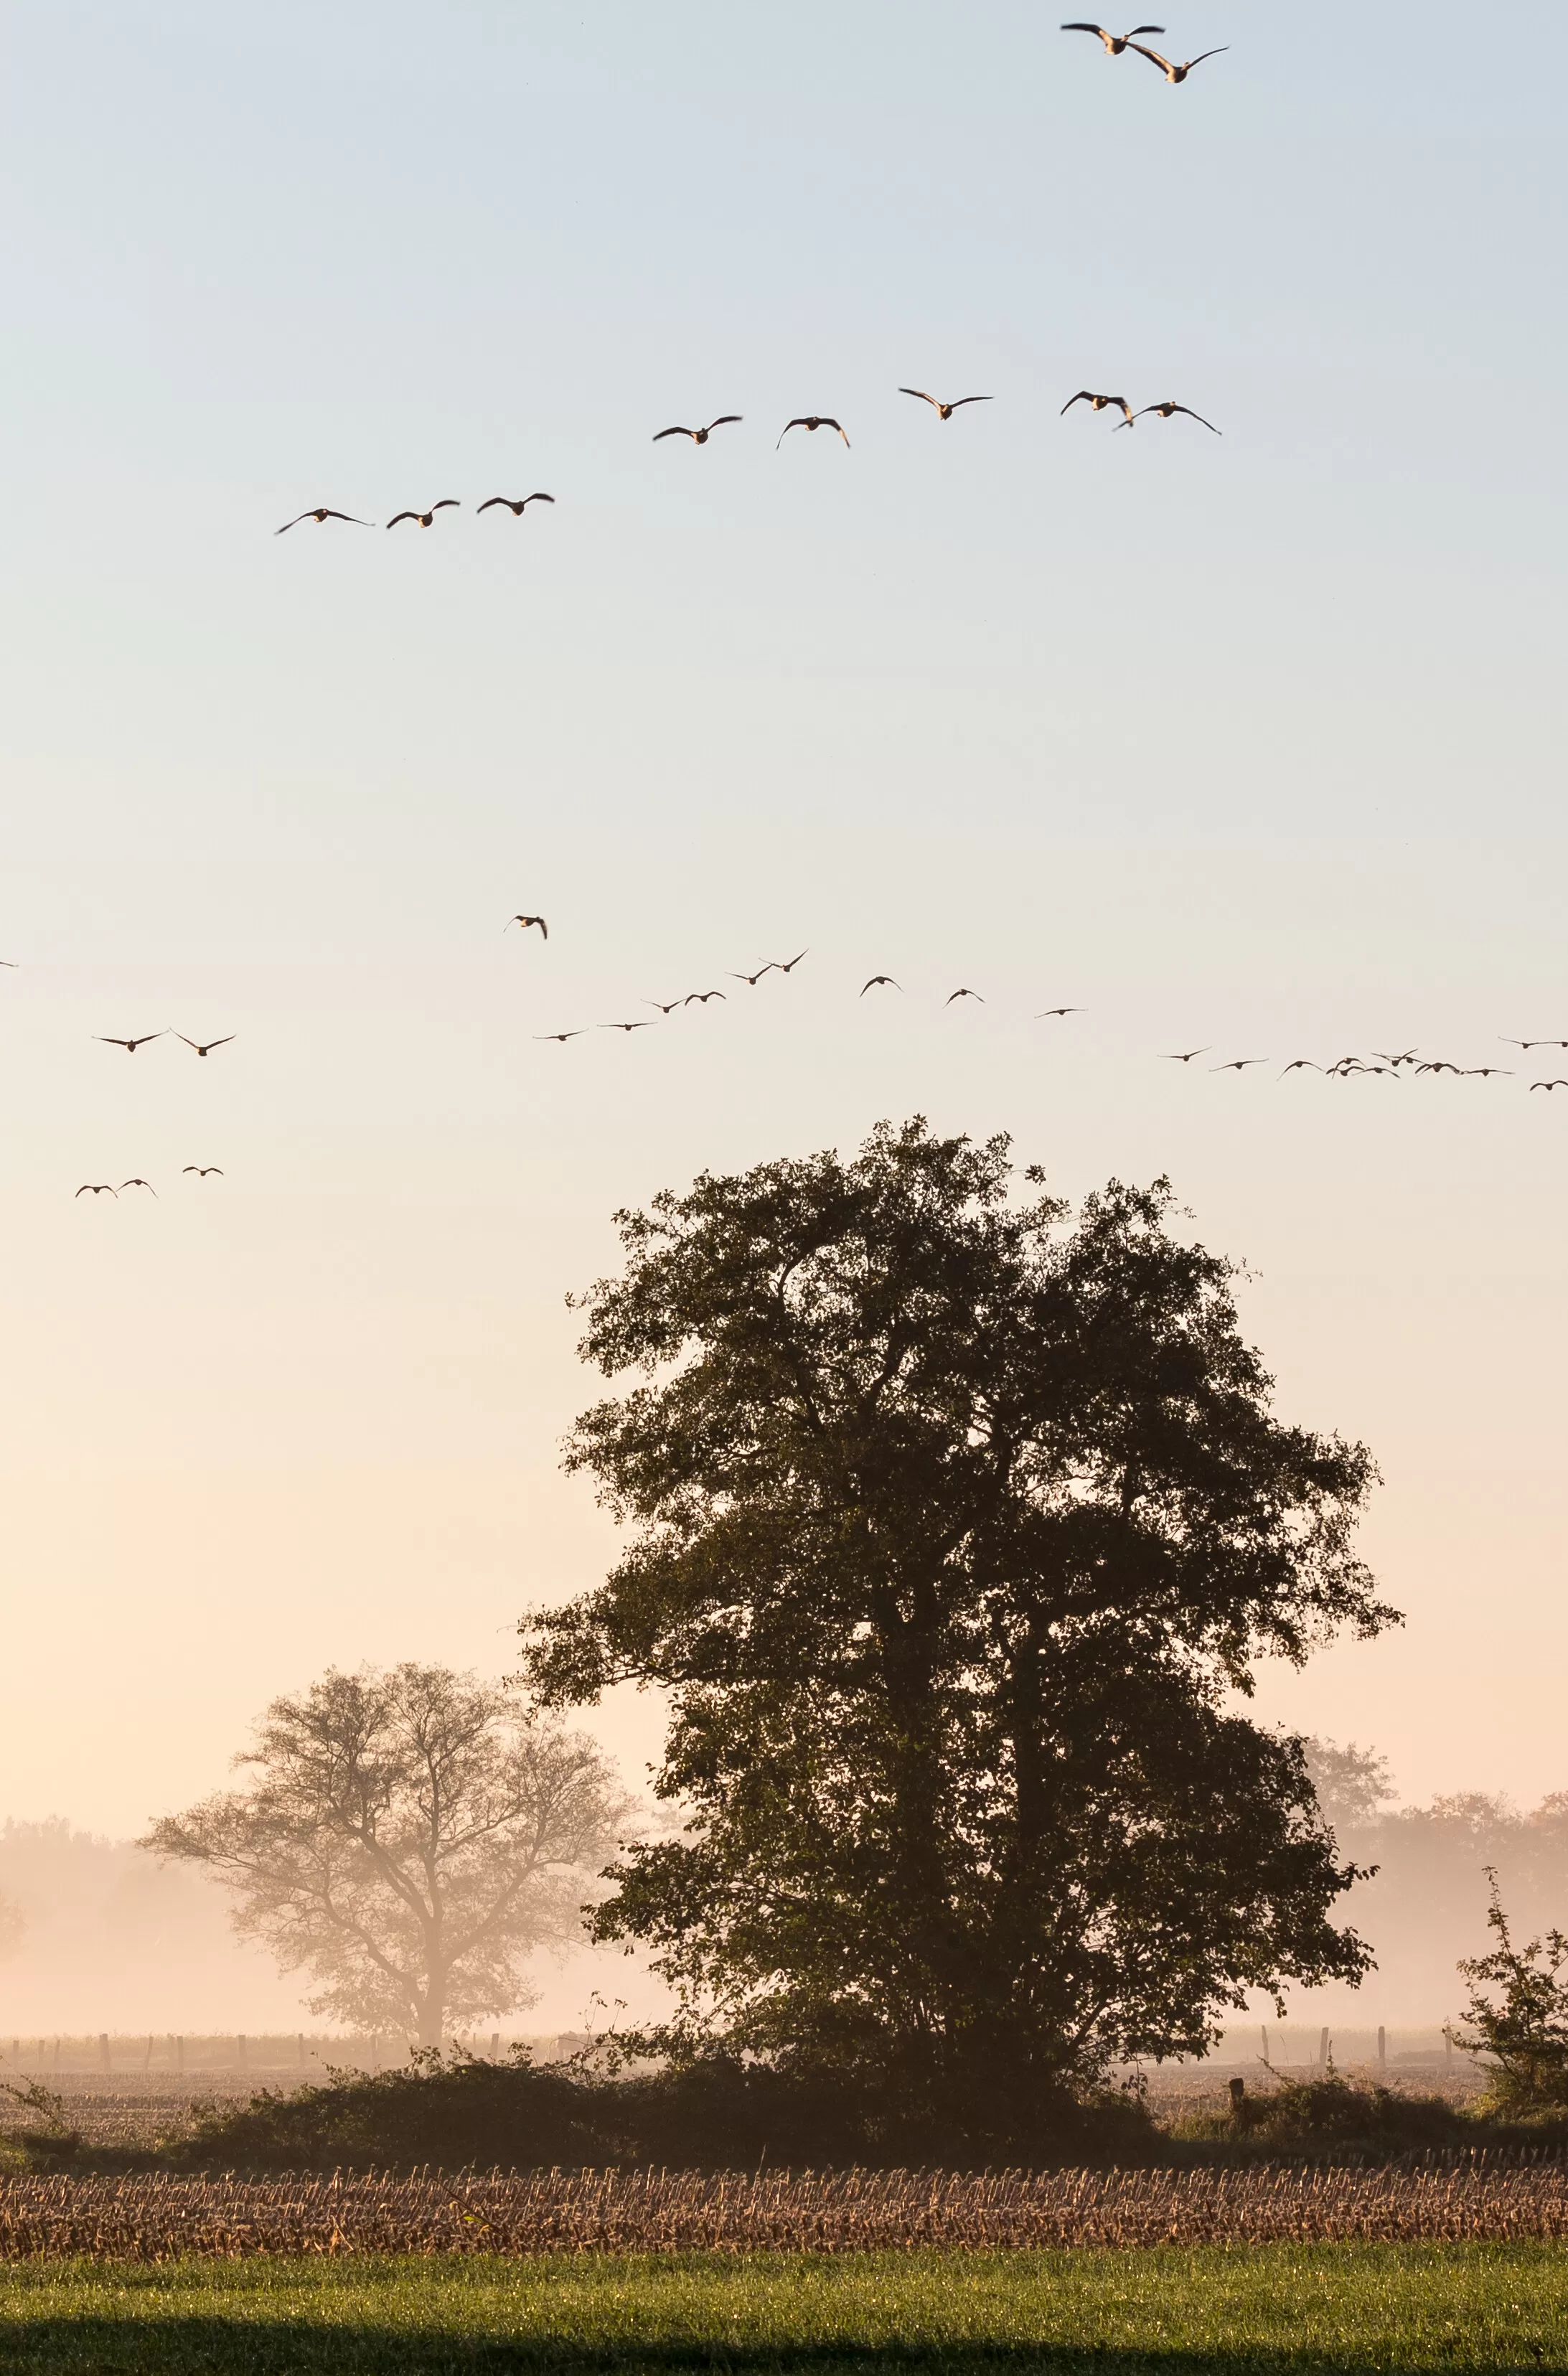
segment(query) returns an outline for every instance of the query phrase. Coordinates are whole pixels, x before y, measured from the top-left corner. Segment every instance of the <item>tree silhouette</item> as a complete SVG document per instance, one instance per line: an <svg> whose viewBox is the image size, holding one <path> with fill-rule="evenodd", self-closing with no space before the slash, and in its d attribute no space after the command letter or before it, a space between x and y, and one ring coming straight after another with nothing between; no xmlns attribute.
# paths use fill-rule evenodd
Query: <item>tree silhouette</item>
<svg viewBox="0 0 1568 2376"><path fill-rule="evenodd" d="M921 1120L880 1127L857 1157L777 1161L617 1216L626 1265L587 1294L584 1353L608 1375L643 1379L580 1419L567 1450L634 1537L603 1586L524 1627L526 1672L548 1703L583 1703L628 1677L668 1692L672 1716L658 1791L685 1807L689 1828L629 1853L596 1920L600 1938L647 1941L685 2002L665 2044L723 2039L793 2068L853 2072L912 2104L992 2106L998 2135L1119 2057L1193 2051L1250 1989L1360 1976L1369 1956L1328 1915L1349 1881L1317 1815L1300 1741L1263 1730L1236 1709L1260 1654L1298 1661L1341 1627L1369 1636L1390 1622L1349 1542L1375 1470L1364 1448L1276 1422L1267 1376L1239 1334L1228 1264L1177 1238L1169 1185L1105 1188L1075 1218L1049 1195L1016 1202L1008 1141L935 1137Z"/></svg>
<svg viewBox="0 0 1568 2376"><path fill-rule="evenodd" d="M160 1855L207 1865L236 1893L235 1929L267 1942L285 1968L304 1969L320 1984L308 2003L367 2029L407 2028L422 2048L441 2045L446 2023L501 2014L530 2000L523 1966L536 1949L582 1933L582 1900L629 1807L605 1761L588 1741L536 1720L515 1694L444 1669L404 1664L388 1672L328 1673L302 1698L275 1700L259 1727L255 1746L234 1762L256 1774L250 1789L220 1793L187 1812L156 1822L141 1844Z"/></svg>

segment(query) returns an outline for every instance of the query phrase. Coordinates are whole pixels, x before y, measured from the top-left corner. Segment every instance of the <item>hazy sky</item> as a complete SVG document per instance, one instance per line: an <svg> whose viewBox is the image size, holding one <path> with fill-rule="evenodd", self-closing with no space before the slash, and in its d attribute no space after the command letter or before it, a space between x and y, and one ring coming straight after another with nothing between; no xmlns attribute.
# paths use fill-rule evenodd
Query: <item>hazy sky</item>
<svg viewBox="0 0 1568 2376"><path fill-rule="evenodd" d="M1527 1093L1568 1062L1519 1059L1499 1034L1565 1036L1561 281L1568 10L1319 2L1309 13L1212 0L1169 21L1177 55L1232 44L1182 88L1056 29L1054 9L797 0L789 10L281 0L267 8L25 0L8 14L4 193L11 468L6 491L0 1811L125 1832L220 1781L255 1711L330 1664L410 1656L508 1664L517 1614L602 1572L611 1536L588 1487L558 1473L558 1441L592 1384L565 1292L613 1259L610 1213L698 1170L851 1144L882 1116L1015 1135L1071 1192L1168 1171L1207 1242L1247 1259L1246 1318L1290 1417L1370 1440L1386 1476L1364 1538L1402 1633L1265 1686L1269 1715L1379 1744L1408 1794L1562 1788L1565 1093ZM535 1041L809 949L789 979L636 1035ZM1419 1046L1520 1079L1276 1078L1287 1058ZM273 529L304 504L356 514L461 497L430 532ZM1078 409L1084 385L1196 406L1128 435ZM128 1057L93 1034L238 1036L204 1063L172 1038ZM610 1713L634 1767L657 1739L646 1705ZM898 383L996 400L942 423ZM145 1173L158 1198L74 1199L78 1182ZM853 450L824 434L774 440L790 414L833 411ZM662 426L745 416L700 452ZM547 489L520 522L478 501Z"/></svg>

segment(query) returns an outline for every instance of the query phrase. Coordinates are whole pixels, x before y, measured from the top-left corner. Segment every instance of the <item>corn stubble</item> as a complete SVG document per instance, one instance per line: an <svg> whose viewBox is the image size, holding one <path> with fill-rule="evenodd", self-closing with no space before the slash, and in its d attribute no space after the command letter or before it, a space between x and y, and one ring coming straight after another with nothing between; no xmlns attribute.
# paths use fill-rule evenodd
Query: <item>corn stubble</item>
<svg viewBox="0 0 1568 2376"><path fill-rule="evenodd" d="M1568 2238L1568 2166L1558 2160L1473 2155L1412 2168L1011 2172L970 2177L924 2170L727 2174L599 2171L279 2177L39 2176L0 2180L0 2260L87 2257L157 2263L190 2253L230 2260L267 2254L629 2253L702 2251L843 2252L896 2250L1111 2248L1253 2242L1540 2240Z"/></svg>

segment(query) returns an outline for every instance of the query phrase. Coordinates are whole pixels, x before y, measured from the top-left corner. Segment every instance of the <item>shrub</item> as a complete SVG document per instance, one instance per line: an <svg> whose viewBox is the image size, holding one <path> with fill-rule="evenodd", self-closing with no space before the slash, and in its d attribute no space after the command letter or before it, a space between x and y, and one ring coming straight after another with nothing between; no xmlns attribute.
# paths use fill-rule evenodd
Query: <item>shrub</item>
<svg viewBox="0 0 1568 2376"><path fill-rule="evenodd" d="M1455 2036L1461 2049L1486 2059L1491 2066L1487 2108L1510 2118L1568 2109L1568 1939L1556 1928L1520 1949L1515 1946L1499 1894L1495 1871L1488 1868L1491 1900L1487 1919L1497 1942L1490 1955L1462 1961L1458 1967L1471 1990L1467 2014L1474 2034ZM1485 1992L1488 1984L1501 1990L1500 2003Z"/></svg>

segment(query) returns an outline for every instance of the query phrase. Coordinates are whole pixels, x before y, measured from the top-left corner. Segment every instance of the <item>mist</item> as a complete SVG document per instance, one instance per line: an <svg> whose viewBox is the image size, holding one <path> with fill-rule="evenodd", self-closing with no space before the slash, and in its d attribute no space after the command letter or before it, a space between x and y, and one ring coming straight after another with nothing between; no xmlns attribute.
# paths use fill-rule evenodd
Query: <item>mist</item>
<svg viewBox="0 0 1568 2376"><path fill-rule="evenodd" d="M196 1870L165 1865L131 1842L101 1836L58 1818L0 1825L0 2052L11 2037L139 2033L206 2035L320 2032L297 1978L279 1973L266 1951L233 1935L227 1892ZM1373 1871L1341 1900L1337 1914L1372 1944L1377 1965L1360 1990L1294 1991L1289 1999L1291 2029L1314 2035L1320 2023L1345 2033L1432 2028L1461 2014L1467 1994L1456 1964L1487 1950L1491 1869L1517 1941L1568 1921L1568 1791L1553 1792L1531 1809L1481 1788L1402 1805L1386 1762L1373 1752L1319 1740L1311 1745L1315 1786L1343 1858ZM643 1959L585 1944L561 1957L538 1956L531 1978L539 1995L498 2025L507 2035L554 2036L656 2014L668 1999ZM1260 2000L1252 2026L1229 2025L1225 2053L1273 2017Z"/></svg>

